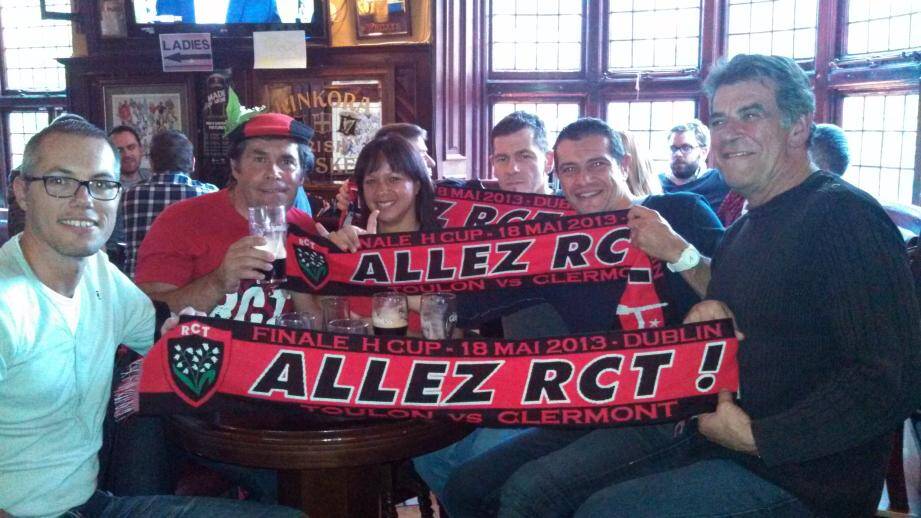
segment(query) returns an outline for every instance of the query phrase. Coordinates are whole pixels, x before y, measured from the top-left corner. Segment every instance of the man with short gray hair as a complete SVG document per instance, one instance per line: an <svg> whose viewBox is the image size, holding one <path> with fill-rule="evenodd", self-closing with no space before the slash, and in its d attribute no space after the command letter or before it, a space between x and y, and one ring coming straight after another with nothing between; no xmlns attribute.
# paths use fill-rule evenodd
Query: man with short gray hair
<svg viewBox="0 0 921 518"><path fill-rule="evenodd" d="M729 192L729 188L718 169L708 169L706 163L710 148L710 131L700 120L694 119L687 122L676 125L669 132L670 160L670 174L660 174L660 180L665 193L688 192L699 194L705 197L715 212L719 210L723 200Z"/></svg>
<svg viewBox="0 0 921 518"><path fill-rule="evenodd" d="M609 516L612 509L625 516L872 516L879 501L892 447L893 432L901 433L903 421L921 405L921 320L904 246L894 225L873 197L829 173L815 172L808 154L815 102L808 76L793 59L780 56L738 55L712 69L704 84L710 103L714 156L730 187L746 198L751 209L729 228L713 255L711 279L705 300L690 310L687 323L733 317L740 336L738 363L740 387L737 395L721 391L716 411L698 416L699 440L629 468L630 478L595 494L576 514L577 518Z"/></svg>

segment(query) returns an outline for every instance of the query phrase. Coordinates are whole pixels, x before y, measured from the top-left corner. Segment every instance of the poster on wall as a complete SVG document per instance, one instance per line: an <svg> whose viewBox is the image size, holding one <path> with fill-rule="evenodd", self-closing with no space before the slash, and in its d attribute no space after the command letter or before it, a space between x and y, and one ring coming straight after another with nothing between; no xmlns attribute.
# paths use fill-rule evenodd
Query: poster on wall
<svg viewBox="0 0 921 518"><path fill-rule="evenodd" d="M189 135L188 96L185 84L135 85L111 85L103 85L103 96L107 131L119 125L125 125L134 128L140 135L145 154L142 160L142 167L150 168L148 153L151 138L160 131L174 129Z"/></svg>
<svg viewBox="0 0 921 518"><path fill-rule="evenodd" d="M102 0L99 2L100 24L100 35L104 38L127 38L127 17L125 7L125 0Z"/></svg>
<svg viewBox="0 0 921 518"><path fill-rule="evenodd" d="M225 128L227 119L226 110L231 74L231 69L222 69L210 74L205 81L204 102L202 110L202 140L201 155L205 164L210 165L212 172L229 169L229 142L225 134Z"/></svg>
<svg viewBox="0 0 921 518"><path fill-rule="evenodd" d="M357 37L361 39L378 38L407 35L411 34L411 20L409 10L409 2L405 0L354 0L356 11Z"/></svg>
<svg viewBox="0 0 921 518"><path fill-rule="evenodd" d="M371 140L382 123L381 82L373 79L342 81L317 79L294 82L282 82L265 85L260 103L268 107L269 111L287 114L311 126L315 131L311 144L317 161L310 180L320 182L341 178L352 173L357 156L364 144Z"/></svg>

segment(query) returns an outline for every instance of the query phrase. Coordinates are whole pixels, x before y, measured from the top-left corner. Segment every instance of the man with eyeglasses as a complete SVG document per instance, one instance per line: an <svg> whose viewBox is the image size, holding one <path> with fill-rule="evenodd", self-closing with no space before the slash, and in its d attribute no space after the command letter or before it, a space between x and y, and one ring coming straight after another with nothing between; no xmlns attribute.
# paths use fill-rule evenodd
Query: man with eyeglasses
<svg viewBox="0 0 921 518"><path fill-rule="evenodd" d="M26 144L20 176L13 182L17 201L25 210L25 230L0 247L0 517L23 516L298 516L294 510L264 507L244 502L164 496L121 498L97 490L102 425L110 395L115 349L119 343L145 354L155 340L157 316L164 318L169 312L155 305L100 252L113 228L121 189L117 154L103 131L84 121L71 120L48 126Z"/></svg>
<svg viewBox="0 0 921 518"><path fill-rule="evenodd" d="M710 145L710 131L700 120L693 119L675 126L669 131L670 159L670 174L660 174L660 180L665 193L688 192L699 194L705 197L716 213L730 189L719 170L714 168L707 170L706 163Z"/></svg>

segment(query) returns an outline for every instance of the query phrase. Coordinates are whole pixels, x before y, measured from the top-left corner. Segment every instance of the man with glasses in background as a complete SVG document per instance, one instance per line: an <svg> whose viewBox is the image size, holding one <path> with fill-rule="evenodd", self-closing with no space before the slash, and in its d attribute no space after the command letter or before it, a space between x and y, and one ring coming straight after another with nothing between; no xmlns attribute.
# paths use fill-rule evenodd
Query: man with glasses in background
<svg viewBox="0 0 921 518"><path fill-rule="evenodd" d="M706 198L715 212L718 212L723 201L730 190L718 168L707 169L706 162L710 147L710 131L700 120L693 119L675 126L669 132L670 160L670 174L660 174L660 180L665 193L688 192L699 194Z"/></svg>

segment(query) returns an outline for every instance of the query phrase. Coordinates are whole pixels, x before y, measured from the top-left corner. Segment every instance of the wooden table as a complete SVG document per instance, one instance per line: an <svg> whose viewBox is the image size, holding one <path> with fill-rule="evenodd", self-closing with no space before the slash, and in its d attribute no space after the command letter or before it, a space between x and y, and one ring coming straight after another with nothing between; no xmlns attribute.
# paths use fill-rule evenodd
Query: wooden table
<svg viewBox="0 0 921 518"><path fill-rule="evenodd" d="M279 503L303 510L312 518L330 518L395 516L392 499L394 463L442 448L470 433L470 428L448 422L404 420L354 420L315 417L249 415L229 417L174 416L168 419L167 432L169 438L192 453L223 462L278 471L278 493Z"/></svg>

